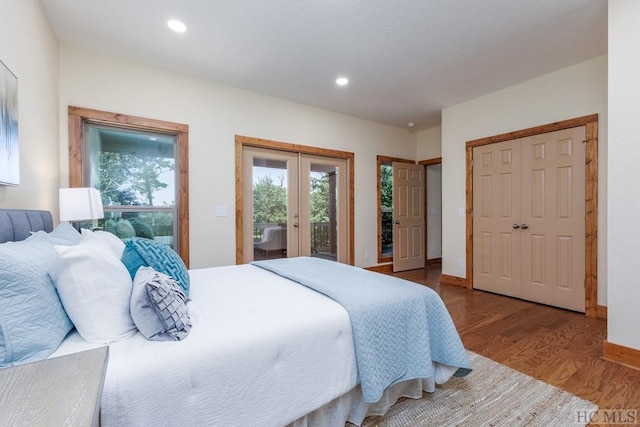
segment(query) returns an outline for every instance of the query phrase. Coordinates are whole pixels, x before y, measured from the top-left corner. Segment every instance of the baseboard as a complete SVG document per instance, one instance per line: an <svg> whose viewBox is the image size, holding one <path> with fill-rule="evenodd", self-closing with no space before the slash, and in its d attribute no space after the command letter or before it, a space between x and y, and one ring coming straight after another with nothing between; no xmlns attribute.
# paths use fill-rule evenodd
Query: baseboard
<svg viewBox="0 0 640 427"><path fill-rule="evenodd" d="M442 284L446 284L463 287L466 288L467 286L467 282L466 278L462 278L460 277L443 274L441 274L440 277L440 283Z"/></svg>
<svg viewBox="0 0 640 427"><path fill-rule="evenodd" d="M603 358L607 360L640 370L640 350L623 346L606 341L603 341Z"/></svg>
<svg viewBox="0 0 640 427"><path fill-rule="evenodd" d="M442 259L440 258L435 258L433 259L427 259L426 262L426 266L436 265L440 265L442 261Z"/></svg>
<svg viewBox="0 0 640 427"><path fill-rule="evenodd" d="M369 267L365 267L366 270L368 270L376 272L385 274L389 274L393 273L393 264L381 264L383 265L378 265Z"/></svg>
<svg viewBox="0 0 640 427"><path fill-rule="evenodd" d="M596 308L596 316L597 318L606 319L608 318L608 310L607 306L597 305Z"/></svg>

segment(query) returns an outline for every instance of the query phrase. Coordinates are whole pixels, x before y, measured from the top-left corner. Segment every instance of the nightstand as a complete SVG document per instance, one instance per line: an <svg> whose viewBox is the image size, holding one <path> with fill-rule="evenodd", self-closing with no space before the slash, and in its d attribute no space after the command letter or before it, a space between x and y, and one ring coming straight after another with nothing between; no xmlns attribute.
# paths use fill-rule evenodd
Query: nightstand
<svg viewBox="0 0 640 427"><path fill-rule="evenodd" d="M108 346L12 367L0 369L0 426L99 426L99 417L100 403L108 359Z"/></svg>

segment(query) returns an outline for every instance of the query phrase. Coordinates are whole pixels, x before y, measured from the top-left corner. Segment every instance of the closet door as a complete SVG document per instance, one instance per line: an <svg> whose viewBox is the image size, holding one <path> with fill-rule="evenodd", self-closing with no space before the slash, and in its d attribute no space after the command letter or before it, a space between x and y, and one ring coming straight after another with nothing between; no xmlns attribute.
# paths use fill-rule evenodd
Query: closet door
<svg viewBox="0 0 640 427"><path fill-rule="evenodd" d="M521 159L520 140L513 140L473 148L473 213L474 288L517 297L521 294L520 250L521 240L520 226L521 168Z"/></svg>
<svg viewBox="0 0 640 427"><path fill-rule="evenodd" d="M522 140L522 225L520 231L522 239L522 298L529 300L583 312L585 309L585 127L578 127L529 137Z"/></svg>
<svg viewBox="0 0 640 427"><path fill-rule="evenodd" d="M585 312L585 174L585 126L477 147L473 148L473 243L474 263L473 268L474 288L493 292L578 311Z"/></svg>

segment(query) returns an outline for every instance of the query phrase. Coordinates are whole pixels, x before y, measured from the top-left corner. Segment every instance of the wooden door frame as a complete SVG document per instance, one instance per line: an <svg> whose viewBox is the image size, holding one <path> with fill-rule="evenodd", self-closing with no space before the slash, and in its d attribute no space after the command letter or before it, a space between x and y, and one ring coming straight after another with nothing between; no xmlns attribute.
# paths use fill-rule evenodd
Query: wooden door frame
<svg viewBox="0 0 640 427"><path fill-rule="evenodd" d="M387 163L400 162L413 164L417 163L413 160L381 155L377 155L376 159L377 169L376 178L377 176L377 263L392 263L387 265L392 265L393 261L393 256L389 257L382 257L382 223L381 200L382 196L381 177L380 171L382 164Z"/></svg>
<svg viewBox="0 0 640 427"><path fill-rule="evenodd" d="M393 270L387 267L392 266L393 261L393 257L382 257L382 244L381 240L382 226L381 201L381 181L380 168L382 164L395 162L416 163L425 167L425 188L427 184L426 171L426 166L442 163L442 158L440 157L422 160L417 162L407 159L381 155L377 155L376 163L377 167L377 241L378 263L382 264L381 271L390 272ZM427 224L426 195L425 196L425 245L427 240L426 229ZM427 251L425 248L425 265L429 264ZM441 262L440 258L437 262Z"/></svg>
<svg viewBox="0 0 640 427"><path fill-rule="evenodd" d="M473 289L473 148L480 146L536 135L574 127L585 126L586 135L585 172L585 314L590 317L597 317L606 318L606 307L597 305L597 271L598 247L597 243L598 183L598 113L558 122L473 140L466 142L466 288Z"/></svg>
<svg viewBox="0 0 640 427"><path fill-rule="evenodd" d="M347 228L347 260L350 265L355 265L355 248L354 231L355 227L354 204L354 157L354 153L343 151L308 146L239 135L235 135L235 155L236 207L235 211L236 227L236 264L244 264L244 250L243 237L244 233L243 218L243 147L247 146L305 154L344 159L347 163L347 198L348 202L347 213L349 224Z"/></svg>
<svg viewBox="0 0 640 427"><path fill-rule="evenodd" d="M424 200L425 218L425 246L428 242L428 216L429 214L427 210L428 205L427 200L428 194L427 186L428 188L427 166L433 165L442 164L442 158L440 157L419 161L418 162L419 165L423 165L425 170L425 196ZM432 261L430 264L428 257L428 249L429 248L425 247L425 266L436 264L441 264L441 258L430 260ZM439 245L442 246L442 240Z"/></svg>

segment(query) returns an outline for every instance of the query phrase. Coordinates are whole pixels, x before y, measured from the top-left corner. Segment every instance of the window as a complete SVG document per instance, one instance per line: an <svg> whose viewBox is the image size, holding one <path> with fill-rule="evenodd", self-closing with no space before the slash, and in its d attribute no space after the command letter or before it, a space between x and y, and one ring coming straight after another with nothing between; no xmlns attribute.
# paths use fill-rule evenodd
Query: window
<svg viewBox="0 0 640 427"><path fill-rule="evenodd" d="M70 135L70 187L91 186L101 191L106 218L98 222L103 229L123 238L138 236L152 239L175 248L188 266L188 187L187 126L165 122L71 107L69 111Z"/></svg>

